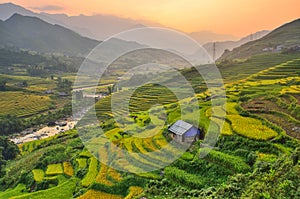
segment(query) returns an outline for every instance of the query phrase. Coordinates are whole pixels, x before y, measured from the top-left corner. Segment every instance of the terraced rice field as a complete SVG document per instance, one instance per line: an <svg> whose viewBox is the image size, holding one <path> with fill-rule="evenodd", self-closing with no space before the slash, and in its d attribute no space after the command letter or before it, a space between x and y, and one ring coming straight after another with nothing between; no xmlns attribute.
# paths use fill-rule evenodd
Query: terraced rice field
<svg viewBox="0 0 300 199"><path fill-rule="evenodd" d="M97 175L98 171L98 160L96 158L92 157L91 159L90 157L89 169L88 167L88 172L84 178L83 178L81 182L82 186L87 187L93 183Z"/></svg>
<svg viewBox="0 0 300 199"><path fill-rule="evenodd" d="M38 192L29 193L18 196L13 197L10 199L32 199L51 198L72 198L74 190L75 190L76 184L79 181L75 178L73 178L55 187L46 190L36 191Z"/></svg>
<svg viewBox="0 0 300 199"><path fill-rule="evenodd" d="M228 118L230 120L233 131L238 134L252 139L261 140L268 140L277 136L279 134L273 130L265 125L260 121L256 119L247 117L243 117L238 115L229 115Z"/></svg>
<svg viewBox="0 0 300 199"><path fill-rule="evenodd" d="M72 164L69 162L63 162L63 165L64 173L69 176L73 176L74 174L74 170Z"/></svg>
<svg viewBox="0 0 300 199"><path fill-rule="evenodd" d="M25 94L22 92L0 92L0 106L1 112L19 117L31 116L32 115L49 110L49 108L51 104L51 99L47 96L43 96L31 94Z"/></svg>
<svg viewBox="0 0 300 199"><path fill-rule="evenodd" d="M57 86L56 85L55 81L49 79L44 78L28 76L16 75L14 75L0 74L0 79L6 79L7 81L7 85L10 87L16 87L16 84L25 81L27 82L28 86L23 89L25 89L29 91L33 91L41 93L45 92L44 91L53 89Z"/></svg>
<svg viewBox="0 0 300 199"><path fill-rule="evenodd" d="M123 197L121 196L110 194L103 192L92 190L88 190L85 194L77 198L80 199L123 199Z"/></svg>
<svg viewBox="0 0 300 199"><path fill-rule="evenodd" d="M52 164L48 165L46 172L46 175L54 175L63 174L63 168L61 163L57 163L59 164Z"/></svg>
<svg viewBox="0 0 300 199"><path fill-rule="evenodd" d="M221 66L220 69L222 76L225 78L225 82L230 83L244 79L248 77L261 71L269 68L286 62L293 59L298 55L292 55L276 54L276 56L270 54L268 55L260 55L254 56L247 60L242 60L239 62L225 66Z"/></svg>
<svg viewBox="0 0 300 199"><path fill-rule="evenodd" d="M300 80L299 76L300 72L300 59L293 59L295 60L288 61L264 70L252 75L244 81L238 82L227 88L228 94L238 96L245 99L242 105L243 109L249 111L262 117L276 125L281 126L289 136L298 137L298 133L294 131L295 127L299 126L299 122L300 116L299 112L300 108L296 97L300 92ZM242 133L242 129L236 130L237 126L246 121L244 118L240 118L240 123L235 125L238 116L229 117L233 123L231 128L238 133ZM262 128L265 132L269 132L270 138L276 135L267 129ZM251 135L250 129L248 134L245 130L243 134L248 137ZM252 117L248 122L255 123ZM267 139L267 137L262 136L261 139ZM227 108L231 107L232 105L227 104ZM232 112L227 109L227 113ZM254 136L254 137L258 137L259 135ZM261 127L256 128L260 129Z"/></svg>
<svg viewBox="0 0 300 199"><path fill-rule="evenodd" d="M37 182L39 182L43 180L45 174L43 170L39 169L36 169L32 170L34 176L34 180Z"/></svg>
<svg viewBox="0 0 300 199"><path fill-rule="evenodd" d="M77 158L76 160L78 164L78 167L81 168L86 168L87 164L87 159L85 158Z"/></svg>
<svg viewBox="0 0 300 199"><path fill-rule="evenodd" d="M125 102L129 102L129 113L133 113L138 112L149 110L152 106L160 104L161 105L165 105L179 101L174 94L164 87L160 86L152 85L145 85L145 86L138 88L131 97L130 93L125 91L113 94L113 95L105 98L101 100L97 103L95 107L97 116L100 121L105 121L112 118L113 114L112 109L112 101L113 103L113 107L115 111L115 114L124 115L126 111L127 106L124 106Z"/></svg>
<svg viewBox="0 0 300 199"><path fill-rule="evenodd" d="M131 186L129 189L129 194L123 199L130 199L134 198L139 195L143 192L143 188L136 186Z"/></svg>

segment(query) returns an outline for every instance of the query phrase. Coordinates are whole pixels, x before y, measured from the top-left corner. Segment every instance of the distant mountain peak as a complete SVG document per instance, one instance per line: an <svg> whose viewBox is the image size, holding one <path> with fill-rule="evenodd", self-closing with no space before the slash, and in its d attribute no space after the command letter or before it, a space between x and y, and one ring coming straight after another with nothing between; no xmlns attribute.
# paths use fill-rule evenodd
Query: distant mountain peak
<svg viewBox="0 0 300 199"><path fill-rule="evenodd" d="M204 31L194 32L189 33L189 37L190 36L194 39L200 44L204 44L209 42L224 41L234 40L238 40L239 38L233 35L227 34L220 34L205 30Z"/></svg>
<svg viewBox="0 0 300 199"><path fill-rule="evenodd" d="M18 7L22 7L20 6L10 2L6 2L8 3L4 3L0 4L0 5L5 6L9 6Z"/></svg>
<svg viewBox="0 0 300 199"><path fill-rule="evenodd" d="M50 23L46 22L39 18L34 16L25 16L18 13L14 13L11 17L6 20L6 22L10 23L12 22L16 22L21 23L25 21L29 22L30 20L30 22L39 23L44 23L50 25L51 25Z"/></svg>
<svg viewBox="0 0 300 199"><path fill-rule="evenodd" d="M83 56L95 47L100 42L93 40L89 39L81 36L73 31L58 25L53 25L42 20L37 17L28 16L24 16L16 13L12 15L9 19L0 23L0 47L10 46L23 49L31 50L44 53L57 53L71 55L78 55Z"/></svg>

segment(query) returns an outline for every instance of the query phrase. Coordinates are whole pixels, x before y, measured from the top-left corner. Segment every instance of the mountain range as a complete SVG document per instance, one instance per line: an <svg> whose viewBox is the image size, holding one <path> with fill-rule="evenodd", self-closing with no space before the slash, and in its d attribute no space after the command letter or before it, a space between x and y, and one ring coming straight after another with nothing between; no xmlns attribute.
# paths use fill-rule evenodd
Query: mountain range
<svg viewBox="0 0 300 199"><path fill-rule="evenodd" d="M114 34L130 29L151 26L157 26L161 27L163 25L149 21L135 20L106 15L101 15L87 16L83 15L75 16L69 16L62 14L58 14L36 13L17 5L10 3L0 4L0 47L14 47L46 53L57 53L70 55L83 56L92 50L102 40ZM223 35L217 34L207 31L194 32L188 34L204 47L209 54L216 59L227 59L246 58L253 55L265 53L276 52L295 46L300 45L300 18L280 27L271 32L266 30L251 34L239 40L235 37L231 35ZM128 45L133 45L129 42Z"/></svg>
<svg viewBox="0 0 300 199"><path fill-rule="evenodd" d="M51 24L57 24L72 30L78 33L83 36L98 40L104 40L111 36L120 32L128 30L133 28L146 27L144 26L153 27L166 27L161 24L154 22L146 20L134 20L129 18L125 18L109 15L104 15L98 14L91 16L80 15L78 16L70 16L63 14L36 13L17 5L10 3L0 4L0 19L5 20L9 18L16 13L26 16L34 16L39 18ZM194 39L201 44L214 41L218 41L237 40L238 38L234 36L230 35L223 34L219 34L208 31L198 31L200 32L186 33Z"/></svg>

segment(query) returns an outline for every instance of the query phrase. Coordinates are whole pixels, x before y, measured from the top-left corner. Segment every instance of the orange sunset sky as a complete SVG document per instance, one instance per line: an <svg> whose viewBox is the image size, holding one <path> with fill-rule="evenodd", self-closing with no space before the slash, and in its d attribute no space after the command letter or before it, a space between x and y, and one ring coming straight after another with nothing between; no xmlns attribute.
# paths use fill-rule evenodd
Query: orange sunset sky
<svg viewBox="0 0 300 199"><path fill-rule="evenodd" d="M154 21L162 24L168 27L174 28L186 32L190 32L206 30L218 33L227 34L231 34L237 36L244 36L260 30L271 30L287 22L300 17L300 0L63 0L12 0L11 2L22 6L35 12L64 13L70 15L74 15L83 14L87 15L100 14L113 15L135 19L144 19ZM8 2L0 0L1 3Z"/></svg>

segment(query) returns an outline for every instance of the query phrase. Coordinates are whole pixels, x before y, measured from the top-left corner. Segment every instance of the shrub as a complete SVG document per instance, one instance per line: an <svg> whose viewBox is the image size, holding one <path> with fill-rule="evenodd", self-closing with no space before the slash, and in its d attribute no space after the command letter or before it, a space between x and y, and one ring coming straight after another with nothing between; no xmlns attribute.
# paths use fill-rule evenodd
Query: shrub
<svg viewBox="0 0 300 199"><path fill-rule="evenodd" d="M218 151L212 150L211 150L209 154L205 157L205 159L216 164L218 164L222 166L235 172L242 173L243 173L247 172L251 170L250 168L241 158L227 154ZM202 148L201 150L203 150Z"/></svg>
<svg viewBox="0 0 300 199"><path fill-rule="evenodd" d="M200 188L205 186L205 182L198 176L194 174L190 174L183 170L181 170L175 167L168 167L163 171L165 171L165 175L169 178L181 184L191 188L196 188L200 189Z"/></svg>

